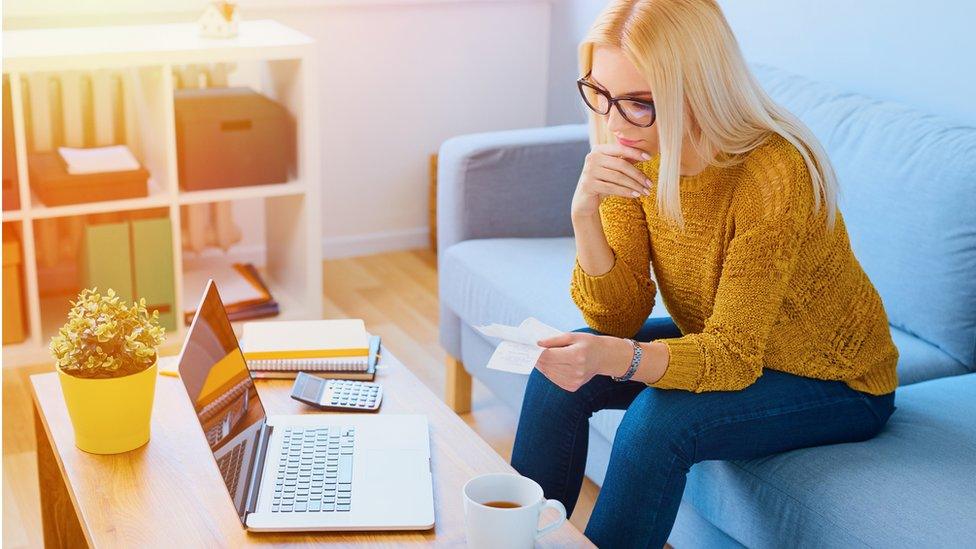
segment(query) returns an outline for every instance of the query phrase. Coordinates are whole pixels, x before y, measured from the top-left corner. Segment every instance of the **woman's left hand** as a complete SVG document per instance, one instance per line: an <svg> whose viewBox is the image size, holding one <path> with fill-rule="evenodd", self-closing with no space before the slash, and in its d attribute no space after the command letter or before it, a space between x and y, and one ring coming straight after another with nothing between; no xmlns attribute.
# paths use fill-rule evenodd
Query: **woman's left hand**
<svg viewBox="0 0 976 549"><path fill-rule="evenodd" d="M574 392L597 375L620 376L627 371L634 353L633 346L625 339L582 332L568 332L557 336L537 341L538 345L546 348L536 363L536 367L549 379L563 389Z"/></svg>

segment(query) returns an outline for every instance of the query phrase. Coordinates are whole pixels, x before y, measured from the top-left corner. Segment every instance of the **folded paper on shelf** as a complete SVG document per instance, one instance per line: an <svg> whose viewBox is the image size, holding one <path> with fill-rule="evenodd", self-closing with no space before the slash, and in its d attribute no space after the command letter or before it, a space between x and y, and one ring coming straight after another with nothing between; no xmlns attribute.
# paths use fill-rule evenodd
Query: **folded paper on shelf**
<svg viewBox="0 0 976 549"><path fill-rule="evenodd" d="M502 340L490 358L487 367L492 369L520 374L530 374L544 349L536 344L537 341L564 333L532 317L528 317L518 327L498 324L474 327L480 332L487 337L497 338Z"/></svg>
<svg viewBox="0 0 976 549"><path fill-rule="evenodd" d="M127 146L123 145L84 148L59 147L58 151L66 166L66 171L72 175L136 170L140 168L139 163Z"/></svg>

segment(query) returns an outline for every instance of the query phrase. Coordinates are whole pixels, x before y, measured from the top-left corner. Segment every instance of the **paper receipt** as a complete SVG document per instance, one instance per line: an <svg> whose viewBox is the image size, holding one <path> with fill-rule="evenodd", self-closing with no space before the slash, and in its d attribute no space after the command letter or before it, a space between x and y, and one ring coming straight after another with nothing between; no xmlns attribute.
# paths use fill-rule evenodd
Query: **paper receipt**
<svg viewBox="0 0 976 549"><path fill-rule="evenodd" d="M487 367L491 369L526 375L531 372L545 348L536 345L536 341L562 334L563 332L544 323L533 317L528 317L518 327L498 324L474 327L481 333L486 336L502 340L490 358Z"/></svg>

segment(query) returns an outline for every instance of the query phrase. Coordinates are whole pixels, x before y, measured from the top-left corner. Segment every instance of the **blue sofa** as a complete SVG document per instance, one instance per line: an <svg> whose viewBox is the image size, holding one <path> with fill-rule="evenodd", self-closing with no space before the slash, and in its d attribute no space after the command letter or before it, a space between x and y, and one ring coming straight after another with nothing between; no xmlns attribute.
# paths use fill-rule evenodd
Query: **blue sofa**
<svg viewBox="0 0 976 549"><path fill-rule="evenodd" d="M897 408L883 432L870 441L797 450L761 459L731 462L711 461L693 465L670 542L674 547L976 547L976 340L976 129L888 102L853 94L769 66L753 65L753 71L773 98L801 118L823 142L835 166L841 185L840 203L855 254L882 296L899 353ZM518 412L527 378L484 368L495 345L470 327L491 322L516 324L529 315L566 331L586 325L569 296L569 282L575 254L568 208L588 145L585 124L459 136L444 142L439 153L437 209L441 343L450 356L448 399L461 412L468 405L464 394L473 375ZM587 476L601 484L621 411L602 411L591 419ZM658 295L651 317L669 316Z"/></svg>

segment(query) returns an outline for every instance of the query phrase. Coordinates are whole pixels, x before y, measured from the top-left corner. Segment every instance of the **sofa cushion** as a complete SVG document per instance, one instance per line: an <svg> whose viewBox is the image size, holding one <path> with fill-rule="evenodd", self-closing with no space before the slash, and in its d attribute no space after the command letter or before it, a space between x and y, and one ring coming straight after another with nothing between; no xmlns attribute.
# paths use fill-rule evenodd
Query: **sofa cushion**
<svg viewBox="0 0 976 549"><path fill-rule="evenodd" d="M773 99L803 120L821 141L833 163L840 183L840 205L855 254L881 295L890 323L935 345L966 366L976 372L976 180L976 127L967 127L890 102L880 101L854 94L768 66L753 65L756 76Z"/></svg>
<svg viewBox="0 0 976 549"><path fill-rule="evenodd" d="M851 547L856 546L891 547L916 547L915 539L933 547L976 547L976 475L974 471L976 439L976 373L931 380L897 389L896 409L881 433L869 441L801 449L761 459L729 462L709 461L693 465L683 497L701 516L747 547L782 547L787 539L791 546ZM614 411L593 423L606 429L623 413Z"/></svg>
<svg viewBox="0 0 976 549"><path fill-rule="evenodd" d="M569 279L575 259L575 247L572 237L551 238L516 238L468 240L452 246L443 252L440 267L440 301L468 324L477 325L492 323L517 324L531 315L559 329L569 331L585 326L585 321L569 295ZM899 329L892 327L892 338L899 350L898 372L901 385L943 376L957 375L968 371L962 364L937 347ZM664 317L669 316L658 291L650 317ZM615 430L617 424L610 420L610 431Z"/></svg>
<svg viewBox="0 0 976 549"><path fill-rule="evenodd" d="M445 303L468 324L477 325L494 322L516 325L530 315L561 330L568 331L586 326L581 314L569 295L570 278L575 259L575 245L572 237L550 238L509 238L469 240L457 244L444 251L439 268L441 300ZM669 316L658 297L651 316Z"/></svg>
<svg viewBox="0 0 976 549"><path fill-rule="evenodd" d="M900 352L897 366L899 381L899 385L907 385L934 378L964 374L968 372L967 368L962 364L937 347L896 327L891 327L892 340Z"/></svg>

